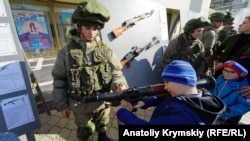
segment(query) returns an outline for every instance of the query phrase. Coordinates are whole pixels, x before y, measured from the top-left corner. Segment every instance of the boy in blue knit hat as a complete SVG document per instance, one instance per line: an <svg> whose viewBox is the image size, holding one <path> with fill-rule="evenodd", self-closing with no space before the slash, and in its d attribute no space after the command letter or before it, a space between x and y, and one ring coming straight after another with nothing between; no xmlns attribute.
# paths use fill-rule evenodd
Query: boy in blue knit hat
<svg viewBox="0 0 250 141"><path fill-rule="evenodd" d="M165 68L162 74L162 78L165 85L164 89L168 91L165 95L157 97L149 97L138 102L133 108L140 108L145 109L154 106L156 107L149 121L140 118L130 111L124 108L120 105L115 107L113 105L111 108L112 113L117 116L118 120L128 125L192 125L196 125L213 124L216 119L220 113L224 110L224 103L217 97L212 95L204 89L200 89L196 88L197 82L196 72L195 71L189 62L184 61L180 60L174 60Z"/></svg>
<svg viewBox="0 0 250 141"><path fill-rule="evenodd" d="M240 95L239 92L240 88L244 86L248 86L250 84L249 83L246 76L248 75L248 70L242 65L242 61L238 59L233 60L225 62L223 65L223 70L222 75L219 76L216 80L216 86L213 90L209 91L214 95L217 96L223 100L226 105L226 109L221 115L218 121L218 124L238 124L239 120L241 119L242 115L250 111L250 99L248 99Z"/></svg>

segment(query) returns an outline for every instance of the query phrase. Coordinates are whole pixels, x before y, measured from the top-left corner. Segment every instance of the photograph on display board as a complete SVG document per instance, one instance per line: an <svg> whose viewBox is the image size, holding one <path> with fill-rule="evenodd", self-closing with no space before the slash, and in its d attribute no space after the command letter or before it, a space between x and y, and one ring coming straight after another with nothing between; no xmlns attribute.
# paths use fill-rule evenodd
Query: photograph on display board
<svg viewBox="0 0 250 141"><path fill-rule="evenodd" d="M61 14L61 18L63 25L64 32L65 38L65 40L66 42L70 40L70 33L69 33L71 29L75 28L74 27L72 22L71 19L73 13L67 12L62 12Z"/></svg>
<svg viewBox="0 0 250 141"><path fill-rule="evenodd" d="M19 39L24 50L29 50L46 49L51 47L51 41L48 32L45 15L44 16L44 12L30 11L12 10L12 12L14 20L18 35Z"/></svg>

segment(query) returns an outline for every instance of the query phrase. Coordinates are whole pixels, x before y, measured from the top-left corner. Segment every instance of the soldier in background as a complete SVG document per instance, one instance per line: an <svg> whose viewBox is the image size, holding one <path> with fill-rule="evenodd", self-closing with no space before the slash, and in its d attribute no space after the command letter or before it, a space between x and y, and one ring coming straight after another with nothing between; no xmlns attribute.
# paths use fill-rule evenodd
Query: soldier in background
<svg viewBox="0 0 250 141"><path fill-rule="evenodd" d="M223 23L223 27L218 33L218 41L222 42L226 37L237 33L237 32L232 25L234 24L233 21L234 21L234 17L231 16L233 15L229 12L227 12Z"/></svg>
<svg viewBox="0 0 250 141"><path fill-rule="evenodd" d="M250 56L250 16L246 16L248 17L245 17L241 24L240 24L238 28L238 32L239 34L232 35L228 37L222 42L220 46L217 47L213 55L214 61L216 65L215 68L216 72L214 76L217 77L222 74L223 63L228 60L229 60L242 57L249 61L248 57L246 56ZM246 86L242 88L241 88L239 92L241 95L246 97L250 98L250 86ZM250 67L246 67L247 69Z"/></svg>
<svg viewBox="0 0 250 141"><path fill-rule="evenodd" d="M178 36L169 42L168 46L165 51L163 57L163 65L166 66L172 61L175 60L183 60L188 62L192 65L196 72L198 77L202 76L206 74L207 68L204 56L204 48L203 44L200 40L199 38L202 34L204 28L203 27L208 24L208 22L204 17L201 17L197 18L191 19L185 24L184 29L184 33L182 33Z"/></svg>
<svg viewBox="0 0 250 141"><path fill-rule="evenodd" d="M60 112L61 112L63 117L69 118L72 110L74 115L75 123L77 126L77 138L81 141L91 140L96 130L98 133L98 141L107 141L112 140L106 136L107 123L109 123L110 109L108 102L104 101L89 103L85 103L82 101L83 97L94 95L96 93L102 93L116 91L122 91L128 87L126 80L123 74L121 64L118 58L112 50L105 44L102 41L99 34L100 30L104 27L104 25L110 18L108 10L101 4L94 0L86 0L80 4L74 12L71 21L77 25L76 29L71 30L71 40L67 45L58 52L57 58L52 71L53 81L53 91L55 108Z"/></svg>
<svg viewBox="0 0 250 141"><path fill-rule="evenodd" d="M209 68L213 73L214 69L214 65L212 55L213 55L213 51L217 41L218 37L217 33L219 29L220 28L222 27L225 16L224 13L220 12L214 12L209 16L209 20L212 21L208 25L204 27L204 30L200 39L204 45L205 51L206 62L207 62Z"/></svg>

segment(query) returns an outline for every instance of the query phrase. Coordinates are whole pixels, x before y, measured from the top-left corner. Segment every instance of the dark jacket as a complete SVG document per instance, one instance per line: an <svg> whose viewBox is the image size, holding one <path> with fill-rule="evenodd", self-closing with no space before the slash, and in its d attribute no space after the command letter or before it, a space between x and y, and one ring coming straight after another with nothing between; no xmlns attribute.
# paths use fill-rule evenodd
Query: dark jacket
<svg viewBox="0 0 250 141"><path fill-rule="evenodd" d="M177 97L172 97L168 94L160 97L151 97L144 100L145 104L144 109L145 109L151 106L156 106L156 108L152 114L151 119L148 121L139 118L134 114L123 108L118 111L117 114L118 119L125 124L130 125L187 125L196 125L213 124L219 115L225 108L224 103L217 97L213 96L208 92L202 88L202 94L191 94L187 96Z"/></svg>
<svg viewBox="0 0 250 141"><path fill-rule="evenodd" d="M225 39L221 44L222 45L218 46L214 52L213 57L214 55L215 60L219 60L220 62L224 62L228 60L238 58L244 54L250 47L250 35L246 34L236 34L231 36L230 36ZM242 42L243 40L244 42L244 43Z"/></svg>

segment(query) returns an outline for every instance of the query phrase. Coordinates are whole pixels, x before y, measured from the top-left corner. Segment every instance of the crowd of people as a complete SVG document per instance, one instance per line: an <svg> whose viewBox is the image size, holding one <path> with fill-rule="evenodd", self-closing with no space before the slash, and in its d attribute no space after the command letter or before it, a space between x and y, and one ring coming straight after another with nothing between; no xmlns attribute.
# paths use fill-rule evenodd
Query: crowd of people
<svg viewBox="0 0 250 141"><path fill-rule="evenodd" d="M115 53L107 45L103 43L100 37L100 31L111 17L106 7L94 0L84 0L75 10L72 17L72 22L76 24L76 28L70 31L71 39L69 43L59 51L57 58L52 71L53 81L53 91L55 107L65 118L69 118L72 111L77 127L77 138L81 141L86 141L92 138L94 133L98 132L98 141L106 141L111 140L106 134L107 125L109 121L110 112L117 116L118 120L127 125L193 125L228 124L237 124L242 115L250 110L250 91L249 80L250 38L250 17L246 17L236 32L232 30L233 18L231 13L227 13L217 12L213 13L207 18L202 17L191 19L184 25L184 32L179 35L170 41L164 54L162 61L165 68L162 73L162 81L167 94L160 96L155 96L140 100L134 105L129 108L125 108L121 105L111 105L107 101L88 103L82 102L83 97L106 92L120 92L128 88L128 86L125 76L123 75L121 63ZM197 81L206 75L212 75L216 80L216 85L214 89L210 90L197 87ZM137 117L131 110L135 108L145 109L151 106L156 107L149 121Z"/></svg>
<svg viewBox="0 0 250 141"><path fill-rule="evenodd" d="M151 97L138 102L134 107L130 107L130 110L134 108L140 108L144 109L152 106L156 107L149 122L139 118L121 106L111 108L112 113L116 115L124 124L168 124L166 125L173 124L213 124L217 125L228 124L238 124L243 115L250 111L250 104L249 93L250 95L249 77L248 72L250 68L250 35L250 20L248 16L240 25L237 32L233 31L231 27L233 18L230 13L215 12L211 14L208 21L202 17L191 19L184 25L184 32L170 41L163 55L163 65L166 67L162 74L162 77L166 90L171 94L163 97ZM201 79L203 75L212 75L216 80L216 87L208 92L214 96L214 97L219 99L215 109L215 107L211 108L218 111L211 111L205 109L210 108L200 104L210 104L216 106L210 101L202 101L204 94L198 95L198 90L194 91L189 90L186 85L190 85L191 79L195 76L195 80ZM201 111L192 108L192 104L194 104L202 109L218 116L213 122L207 122L207 117L214 117L203 112L199 115ZM198 97L199 105L191 100L196 98ZM224 110L222 104L218 104L220 99L225 105ZM185 105L189 102L188 106L191 110L187 111ZM194 71L188 70L188 66L194 68ZM177 98L181 102L177 104L174 102ZM189 113L193 118L186 116L185 112ZM230 24L230 28L226 29L224 26ZM177 108L181 105L182 110ZM198 118L193 115L193 111ZM192 77L192 72L195 73ZM186 104L179 104L183 102ZM183 99L189 99L188 101Z"/></svg>

